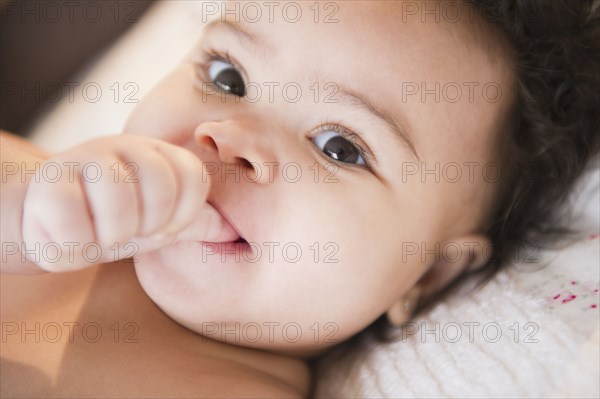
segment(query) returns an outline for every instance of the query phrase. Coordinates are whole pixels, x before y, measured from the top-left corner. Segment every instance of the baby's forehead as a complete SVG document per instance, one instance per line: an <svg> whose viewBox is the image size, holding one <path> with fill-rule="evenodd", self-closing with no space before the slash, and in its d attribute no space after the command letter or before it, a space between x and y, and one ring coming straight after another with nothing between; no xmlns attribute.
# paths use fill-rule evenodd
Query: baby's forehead
<svg viewBox="0 0 600 399"><path fill-rule="evenodd" d="M420 95L407 95L416 90L425 94L432 89L439 91L425 99L437 102L448 93L441 92L445 86L453 96L457 89L463 90L464 98L471 97L474 87L478 92L473 101L483 101L489 87L511 87L513 74L510 59L502 54L500 37L477 11L463 2L432 1L428 2L398 1L342 1L338 2L284 2L267 9L256 3L260 10L252 12L246 2L234 2L225 9L211 25L227 26L227 48L242 52L245 66L278 81L296 82L300 80L339 83L350 87L351 91L383 99L388 103L401 105L411 101L424 102ZM451 14L448 4L453 4L459 13ZM462 105L471 105L459 103L453 106L455 110ZM502 100L509 103L509 96L505 95ZM492 37L496 44L491 46Z"/></svg>
<svg viewBox="0 0 600 399"><path fill-rule="evenodd" d="M236 26L255 42L245 40L244 45L255 54L269 58L281 71L290 71L300 66L303 73L328 73L338 75L367 75L392 70L396 73L401 73L404 80L410 81L437 80L473 80L479 78L478 72L495 72L493 67L501 56L498 37L477 11L463 2L431 1L425 2L403 1L341 1L337 2L285 2L267 7L259 5L249 7L243 2L232 2L235 6L227 4L213 23L219 21ZM449 3L458 11L450 12Z"/></svg>

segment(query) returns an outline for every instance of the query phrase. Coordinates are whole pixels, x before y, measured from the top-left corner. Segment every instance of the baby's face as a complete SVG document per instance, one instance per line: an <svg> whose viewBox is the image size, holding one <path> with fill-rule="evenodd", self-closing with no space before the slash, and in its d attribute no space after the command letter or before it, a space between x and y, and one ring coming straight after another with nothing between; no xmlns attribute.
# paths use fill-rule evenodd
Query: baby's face
<svg viewBox="0 0 600 399"><path fill-rule="evenodd" d="M453 23L434 16L408 15L401 2L344 2L321 4L318 16L312 2L307 2L299 19L294 8L275 7L271 22L266 8L256 23L245 19L241 2L239 24L232 15L209 24L188 57L147 96L131 116L124 132L155 137L187 148L204 160L211 182L209 201L221 211L249 244L222 244L180 243L137 258L136 271L145 291L166 313L186 327L212 338L242 345L286 351L305 351L322 348L352 336L388 310L443 256L453 257L457 239L480 232L497 185L491 162L497 162L498 127L510 102L510 72L506 62L485 44L484 31L478 31L472 11L464 9L461 21Z"/></svg>

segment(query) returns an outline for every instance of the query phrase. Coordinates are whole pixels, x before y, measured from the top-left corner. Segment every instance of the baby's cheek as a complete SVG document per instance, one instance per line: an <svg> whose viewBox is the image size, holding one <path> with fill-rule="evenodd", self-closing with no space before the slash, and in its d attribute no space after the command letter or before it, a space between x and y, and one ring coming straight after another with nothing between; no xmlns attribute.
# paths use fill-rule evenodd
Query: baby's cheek
<svg viewBox="0 0 600 399"><path fill-rule="evenodd" d="M410 269L401 264L401 246L397 244L399 234L394 235L385 228L385 222L392 219L374 215L364 208L351 208L339 201L332 203L322 199L312 210L306 209L297 213L298 223L309 221L313 223L313 228L305 230L305 247L310 247L304 263L297 265L282 265L281 269L287 270L290 290L288 294L292 293L301 299L302 309L298 308L298 315L313 315L313 321L320 319L335 322L346 329L353 330L372 320L385 310L383 305L390 302L390 295L402 286L403 277Z"/></svg>
<svg viewBox="0 0 600 399"><path fill-rule="evenodd" d="M177 144L192 138L195 127L202 122L202 115L211 115L210 110L203 112L202 104L198 104L197 100L203 97L195 92L185 67L180 66L168 75L154 87L150 91L140 102L129 116L125 126L124 133L138 135L160 139Z"/></svg>
<svg viewBox="0 0 600 399"><path fill-rule="evenodd" d="M159 139L163 139L173 129L165 115L169 115L169 108L165 105L158 104L154 97L154 93L150 93L148 96L144 97L138 105L129 116L124 126L123 132L126 134L149 137Z"/></svg>

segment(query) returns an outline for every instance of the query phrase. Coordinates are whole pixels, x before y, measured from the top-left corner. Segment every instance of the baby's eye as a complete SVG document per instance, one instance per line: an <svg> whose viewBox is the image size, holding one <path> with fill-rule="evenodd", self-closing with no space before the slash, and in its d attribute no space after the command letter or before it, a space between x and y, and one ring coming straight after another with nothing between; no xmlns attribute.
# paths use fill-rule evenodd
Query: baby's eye
<svg viewBox="0 0 600 399"><path fill-rule="evenodd" d="M335 131L329 130L325 130L312 139L313 143L324 153L328 156L336 160L341 162L359 165L367 165L360 149L348 139Z"/></svg>
<svg viewBox="0 0 600 399"><path fill-rule="evenodd" d="M208 70L208 78L222 90L240 97L243 97L246 93L244 80L239 71L231 64L227 62L219 60L215 60L210 63Z"/></svg>

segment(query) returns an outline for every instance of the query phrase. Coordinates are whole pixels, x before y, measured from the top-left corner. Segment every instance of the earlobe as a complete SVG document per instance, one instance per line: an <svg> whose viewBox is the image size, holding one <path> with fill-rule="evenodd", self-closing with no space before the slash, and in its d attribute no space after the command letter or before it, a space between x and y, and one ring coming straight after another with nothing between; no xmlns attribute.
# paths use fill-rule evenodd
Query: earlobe
<svg viewBox="0 0 600 399"><path fill-rule="evenodd" d="M398 301L394 303L386 313L386 317L391 325L398 326L410 319L419 299L421 291L420 286L414 286Z"/></svg>
<svg viewBox="0 0 600 399"><path fill-rule="evenodd" d="M386 316L390 324L397 326L409 321L419 301L432 295L444 288L465 271L473 271L485 265L491 252L491 242L485 235L469 235L445 243L441 248L441 252L430 266L428 270L412 288L388 309Z"/></svg>
<svg viewBox="0 0 600 399"><path fill-rule="evenodd" d="M487 236L483 235L469 235L446 242L441 248L441 252L435 261L430 265L429 269L417 283L420 286L423 297L428 297L440 291L464 272L477 270L486 264L491 252L491 243Z"/></svg>

